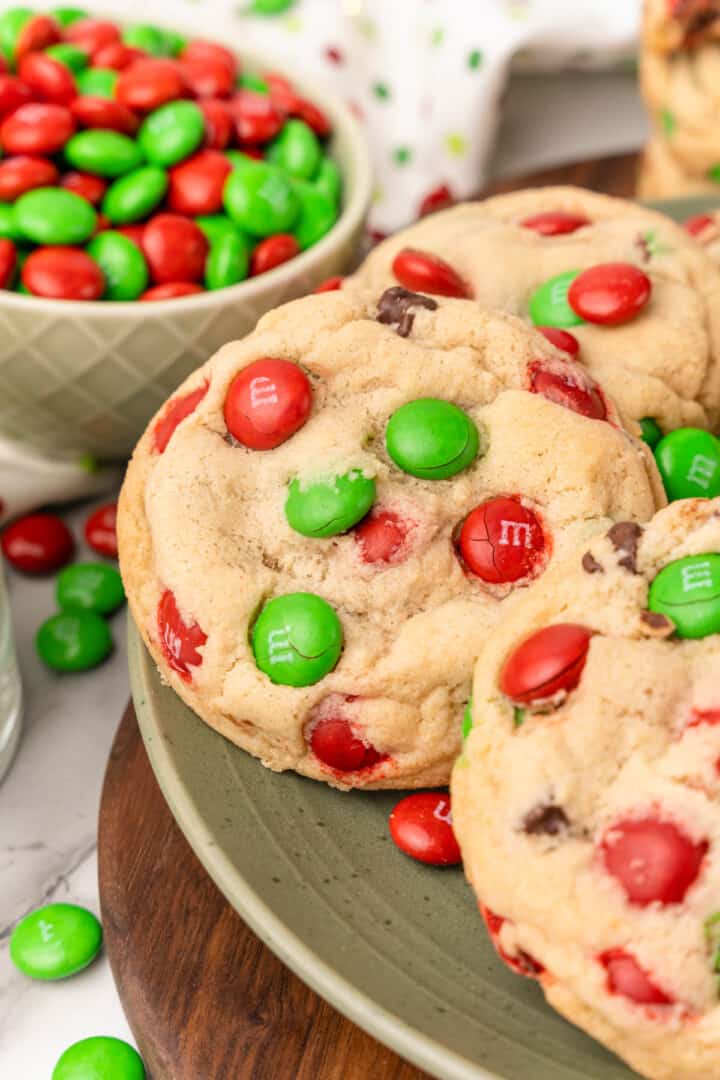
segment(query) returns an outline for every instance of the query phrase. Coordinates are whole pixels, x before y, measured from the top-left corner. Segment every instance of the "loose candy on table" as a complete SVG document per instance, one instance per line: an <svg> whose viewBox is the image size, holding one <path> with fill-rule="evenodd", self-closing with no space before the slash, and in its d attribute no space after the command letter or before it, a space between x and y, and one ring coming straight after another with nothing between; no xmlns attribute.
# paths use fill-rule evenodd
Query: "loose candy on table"
<svg viewBox="0 0 720 1080"><path fill-rule="evenodd" d="M95 509L86 520L84 527L84 536L87 543L98 554L117 559L118 552L117 529L117 502L111 502Z"/></svg>
<svg viewBox="0 0 720 1080"><path fill-rule="evenodd" d="M409 474L423 479L438 480L449 478L469 467L478 455L480 444L478 429L471 417L452 403L438 399L426 398L406 403L393 413L387 425L386 436L387 451L396 465Z"/></svg>
<svg viewBox="0 0 720 1080"><path fill-rule="evenodd" d="M75 550L75 543L71 533L63 521L55 515L47 514L31 514L16 520L3 531L1 539L2 551L8 562L16 569L29 574L49 574L62 567L72 560Z"/></svg>
<svg viewBox="0 0 720 1080"><path fill-rule="evenodd" d="M656 575L650 586L648 596L648 609L666 616L673 621L676 636L686 639L696 639L720 632L720 554L711 552L706 554L690 555L668 564Z"/></svg>
<svg viewBox="0 0 720 1080"><path fill-rule="evenodd" d="M374 479L364 476L360 470L356 469L323 481L305 484L296 478L290 483L284 512L292 529L304 536L322 538L331 537L346 532L369 512L375 500L376 488Z"/></svg>
<svg viewBox="0 0 720 1080"><path fill-rule="evenodd" d="M59 608L63 611L91 611L99 615L109 615L119 609L125 602L125 594L121 578L118 570L103 563L88 562L71 564L62 570L58 576L56 587L56 597Z"/></svg>
<svg viewBox="0 0 720 1080"><path fill-rule="evenodd" d="M42 624L36 636L36 648L40 658L50 667L61 672L76 672L92 668L107 658L112 650L112 640L109 628L102 617L91 611L74 610L59 613L51 617Z"/></svg>
<svg viewBox="0 0 720 1080"><path fill-rule="evenodd" d="M121 1080L146 1080L146 1072L141 1058L135 1049L126 1042L109 1036L97 1036L84 1039L73 1044L65 1050L54 1067L51 1080Z"/></svg>
<svg viewBox="0 0 720 1080"><path fill-rule="evenodd" d="M102 943L102 928L94 914L82 907L65 903L54 903L32 912L19 921L10 938L10 957L17 968L31 978L48 981L66 978L73 975L87 967L99 953Z"/></svg>
<svg viewBox="0 0 720 1080"><path fill-rule="evenodd" d="M448 795L430 792L410 794L395 805L389 817L389 829L392 838L397 847L407 855L423 863L436 866L455 866L463 860L453 831L450 799Z"/></svg>
<svg viewBox="0 0 720 1080"><path fill-rule="evenodd" d="M333 670L339 660L343 644L343 633L340 621L334 609L322 598L310 593L292 593L273 598L264 605L251 631L252 650L258 667L273 683L297 687L304 687L318 682Z"/></svg>
<svg viewBox="0 0 720 1080"><path fill-rule="evenodd" d="M657 443L654 450L656 462L669 500L697 497L713 498L720 495L720 440L710 433L698 428L679 428L662 437Z"/></svg>

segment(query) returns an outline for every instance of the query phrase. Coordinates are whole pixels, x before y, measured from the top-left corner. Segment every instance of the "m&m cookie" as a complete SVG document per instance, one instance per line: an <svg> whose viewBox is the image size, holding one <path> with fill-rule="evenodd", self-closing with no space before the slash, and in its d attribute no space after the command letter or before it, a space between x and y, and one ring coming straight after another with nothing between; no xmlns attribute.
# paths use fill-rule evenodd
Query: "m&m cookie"
<svg viewBox="0 0 720 1080"><path fill-rule="evenodd" d="M682 228L661 215L632 203L574 188L562 187L522 191L456 207L430 216L378 245L343 288L370 288L378 291L392 285L461 298L477 307L508 311L537 326L572 357L579 358L630 420L653 420L664 434L680 426L712 428L720 417L720 323L717 314L720 291L720 271Z"/></svg>
<svg viewBox="0 0 720 1080"><path fill-rule="evenodd" d="M613 403L579 364L517 318L482 312L458 298L435 297L396 286L376 295L335 290L288 304L266 315L249 337L226 346L187 381L154 419L136 450L119 503L118 532L122 572L135 620L164 677L203 719L275 770L291 769L341 787L412 787L445 783L457 750L474 657L496 624L505 599L541 576L552 559L617 519L647 520L664 499L649 449L624 431Z"/></svg>
<svg viewBox="0 0 720 1080"><path fill-rule="evenodd" d="M720 499L691 499L672 503L645 525L620 521L561 561L518 600L488 640L476 666L470 727L452 777L453 824L468 875L499 956L518 972L538 979L550 1004L653 1080L690 1080L717 1075L720 1032Z"/></svg>

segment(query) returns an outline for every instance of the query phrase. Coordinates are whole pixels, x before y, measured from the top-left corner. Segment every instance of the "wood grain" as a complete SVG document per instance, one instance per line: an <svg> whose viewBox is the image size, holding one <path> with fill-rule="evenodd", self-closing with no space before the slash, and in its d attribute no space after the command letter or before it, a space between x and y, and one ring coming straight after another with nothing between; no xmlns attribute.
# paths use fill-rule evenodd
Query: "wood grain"
<svg viewBox="0 0 720 1080"><path fill-rule="evenodd" d="M298 979L260 942L223 898L190 849L170 813L155 780L141 740L132 706L128 707L115 739L106 773L99 820L99 883L106 947L123 1006L153 1080L427 1080L426 1074L405 1062L341 1016ZM624 155L550 170L491 186L492 193L545 184L571 183L622 196L633 193L637 155Z"/></svg>

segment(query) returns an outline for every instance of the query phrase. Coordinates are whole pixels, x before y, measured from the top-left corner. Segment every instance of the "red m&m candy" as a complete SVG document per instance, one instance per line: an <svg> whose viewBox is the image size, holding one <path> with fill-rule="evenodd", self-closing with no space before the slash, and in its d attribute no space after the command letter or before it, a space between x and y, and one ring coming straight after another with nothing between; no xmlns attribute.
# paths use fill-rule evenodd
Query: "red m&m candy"
<svg viewBox="0 0 720 1080"><path fill-rule="evenodd" d="M413 794L403 799L395 806L390 815L389 826L391 837L401 851L420 862L438 866L455 865L461 861L461 853L453 831L450 796L427 792Z"/></svg>
<svg viewBox="0 0 720 1080"><path fill-rule="evenodd" d="M371 513L354 530L362 560L367 563L384 563L388 564L400 561L409 529L408 523L397 514L389 510L379 510Z"/></svg>
<svg viewBox="0 0 720 1080"><path fill-rule="evenodd" d="M107 188L107 182L101 178L88 173L73 171L61 177L60 186L79 195L95 206L99 205Z"/></svg>
<svg viewBox="0 0 720 1080"><path fill-rule="evenodd" d="M335 275L326 279L314 288L313 293L320 294L325 292L336 291L341 289L344 278L340 275Z"/></svg>
<svg viewBox="0 0 720 1080"><path fill-rule="evenodd" d="M99 47L93 54L93 67L109 70L121 71L130 66L135 60L142 59L145 55L141 50L127 45L121 41L112 41Z"/></svg>
<svg viewBox="0 0 720 1080"><path fill-rule="evenodd" d="M66 66L42 52L32 52L25 56L20 63L18 70L19 77L31 90L37 99L62 105L68 105L77 95L77 88L72 74Z"/></svg>
<svg viewBox="0 0 720 1080"><path fill-rule="evenodd" d="M97 263L85 252L77 248L64 246L49 246L36 248L27 258L23 266L21 275L23 284L34 295L54 299L89 301L100 299L105 291L106 285L103 273Z"/></svg>
<svg viewBox="0 0 720 1080"><path fill-rule="evenodd" d="M188 88L186 78L180 65L174 60L163 58L150 58L136 62L121 72L115 87L115 99L129 108L144 112L150 112L171 101L184 96Z"/></svg>
<svg viewBox="0 0 720 1080"><path fill-rule="evenodd" d="M207 642L207 636L196 622L186 623L179 612L174 595L170 590L166 590L161 597L158 607L157 618L160 641L163 652L171 668L177 672L184 681L192 681L192 669L201 665L203 657L198 650Z"/></svg>
<svg viewBox="0 0 720 1080"><path fill-rule="evenodd" d="M164 452L175 430L180 423L195 410L206 394L210 385L206 382L188 393L170 400L163 413L155 425L153 436L155 450L160 453Z"/></svg>
<svg viewBox="0 0 720 1080"><path fill-rule="evenodd" d="M33 95L29 88L18 77L3 73L0 76L0 118L8 116L22 105L30 103L33 99Z"/></svg>
<svg viewBox="0 0 720 1080"><path fill-rule="evenodd" d="M349 719L343 716L341 702L339 702L337 715L321 706L326 715L322 716L310 729L309 744L314 755L322 764L339 773L348 773L371 768L386 760L388 755L383 755L354 729Z"/></svg>
<svg viewBox="0 0 720 1080"><path fill-rule="evenodd" d="M179 57L182 62L192 62L200 59L212 61L225 67L234 75L238 75L238 63L235 54L230 50L216 42L208 41L201 39L194 39L185 46Z"/></svg>
<svg viewBox="0 0 720 1080"><path fill-rule="evenodd" d="M231 109L235 124L237 136L241 143L264 144L277 135L283 125L283 116L275 107L268 96L249 90L241 90L231 100Z"/></svg>
<svg viewBox="0 0 720 1080"><path fill-rule="evenodd" d="M37 187L53 186L58 180L58 171L53 162L41 157L36 157L24 155L14 157L10 157L0 162L0 201L13 202L22 194Z"/></svg>
<svg viewBox="0 0 720 1080"><path fill-rule="evenodd" d="M112 22L89 18L84 18L73 23L65 29L64 35L67 40L81 48L92 56L106 45L120 42L121 38L119 29Z"/></svg>
<svg viewBox="0 0 720 1080"><path fill-rule="evenodd" d="M528 978L539 978L545 971L544 967L533 958L521 950L514 954L508 953L500 943L500 934L503 926L508 920L496 914L484 905L480 904L479 909L484 920L492 943L496 951L505 964L518 974Z"/></svg>
<svg viewBox="0 0 720 1080"><path fill-rule="evenodd" d="M523 227L531 230L543 236L555 236L571 233L584 226L590 224L589 219L581 215L560 211L550 211L536 214L528 217L520 222Z"/></svg>
<svg viewBox="0 0 720 1080"><path fill-rule="evenodd" d="M99 507L87 518L84 528L84 533L86 541L91 548L98 553L107 557L116 558L118 554L118 547L116 527L117 515L117 502L112 502Z"/></svg>
<svg viewBox="0 0 720 1080"><path fill-rule="evenodd" d="M207 149L224 150L230 143L233 135L234 125L232 114L228 105L227 101L215 99L201 99L197 103L203 114L205 122L205 135L204 144Z"/></svg>
<svg viewBox="0 0 720 1080"><path fill-rule="evenodd" d="M167 198L168 206L176 213L186 215L202 215L215 213L221 209L225 181L232 170L232 166L224 154L212 149L204 149L170 170L170 181Z"/></svg>
<svg viewBox="0 0 720 1080"><path fill-rule="evenodd" d="M613 949L605 952L598 959L607 972L607 989L611 994L625 997L638 1005L674 1005L674 999L654 983L632 954L623 949Z"/></svg>
<svg viewBox="0 0 720 1080"><path fill-rule="evenodd" d="M537 326L536 329L554 346L574 358L578 355L580 347L578 339L571 333L560 328L548 326Z"/></svg>
<svg viewBox="0 0 720 1080"><path fill-rule="evenodd" d="M23 57L35 51L43 50L59 41L60 33L58 25L51 17L44 15L34 15L24 25L18 36L15 47L15 59L18 63Z"/></svg>
<svg viewBox="0 0 720 1080"><path fill-rule="evenodd" d="M425 216L452 205L456 200L447 184L441 184L426 194L422 200L419 207L419 216Z"/></svg>
<svg viewBox="0 0 720 1080"><path fill-rule="evenodd" d="M392 264L393 273L402 286L410 290L457 298L470 298L472 294L469 287L449 264L433 254L405 247L395 257Z"/></svg>
<svg viewBox="0 0 720 1080"><path fill-rule="evenodd" d="M67 527L59 517L49 514L32 514L19 519L5 529L1 538L2 550L7 560L17 569L29 574L46 574L54 571L70 562L74 555L75 545L72 535Z"/></svg>
<svg viewBox="0 0 720 1080"><path fill-rule="evenodd" d="M0 129L0 142L7 154L31 154L47 155L54 154L63 147L75 130L75 124L71 113L67 107L54 104L31 103L21 106L4 120Z"/></svg>
<svg viewBox="0 0 720 1080"><path fill-rule="evenodd" d="M712 216L708 214L699 214L691 217L684 222L684 227L687 232L694 236L698 236L707 228L714 225L714 220Z"/></svg>
<svg viewBox="0 0 720 1080"><path fill-rule="evenodd" d="M282 359L264 358L250 364L239 373L230 385L224 407L224 417L230 434L240 443L254 450L268 450L277 447L297 431L307 420L312 404L312 391L308 378L298 365Z"/></svg>
<svg viewBox="0 0 720 1080"><path fill-rule="evenodd" d="M530 391L539 394L551 401L591 419L607 420L607 409L601 391L588 377L582 381L573 377L570 372L564 372L548 369L538 362L530 366Z"/></svg>
<svg viewBox="0 0 720 1080"><path fill-rule="evenodd" d="M199 294L205 291L201 286L193 282L170 282L152 287L146 290L138 299L142 302L151 302L165 300L175 299L186 296Z"/></svg>
<svg viewBox="0 0 720 1080"><path fill-rule="evenodd" d="M208 243L204 234L197 224L189 218L178 214L158 214L148 222L144 230L142 244L153 281L158 284L176 281L199 281L203 278L208 250Z"/></svg>
<svg viewBox="0 0 720 1080"><path fill-rule="evenodd" d="M642 270L630 263L606 263L589 268L578 275L571 284L567 296L569 305L579 316L589 322L605 325L616 325L634 318L649 301L652 288L650 279Z"/></svg>
<svg viewBox="0 0 720 1080"><path fill-rule="evenodd" d="M17 252L14 243L7 238L0 238L0 288L9 288L14 280L17 263ZM2 504L0 500L0 514L2 511Z"/></svg>
<svg viewBox="0 0 720 1080"><path fill-rule="evenodd" d="M298 243L293 235L280 233L270 236L259 242L251 254L250 269L251 276L255 276L273 269L297 255L300 250Z"/></svg>
<svg viewBox="0 0 720 1080"><path fill-rule="evenodd" d="M470 513L463 523L458 539L458 547L464 562L470 571L488 583L511 583L529 576L536 571L546 555L546 543L542 524L538 516L517 498L499 497L482 503Z"/></svg>
<svg viewBox="0 0 720 1080"><path fill-rule="evenodd" d="M119 102L100 97L84 96L75 99L70 106L71 112L76 121L81 127L93 129L112 130L130 136L134 135L139 126L139 119L133 111Z"/></svg>
<svg viewBox="0 0 720 1080"><path fill-rule="evenodd" d="M528 704L550 698L561 691L568 692L578 685L586 661L590 640L594 631L580 624L560 623L545 627L531 635L512 652L505 662L500 674L500 687L503 693L517 703Z"/></svg>
<svg viewBox="0 0 720 1080"><path fill-rule="evenodd" d="M645 817L618 822L611 827L602 840L601 849L606 869L622 886L630 903L641 906L656 902L664 905L681 902L699 874L708 846L706 842L695 843L674 823L653 817Z"/></svg>
<svg viewBox="0 0 720 1080"><path fill-rule="evenodd" d="M235 74L233 69L225 62L217 58L191 54L183 58L182 63L183 70L192 93L199 98L227 98L232 92L235 85Z"/></svg>

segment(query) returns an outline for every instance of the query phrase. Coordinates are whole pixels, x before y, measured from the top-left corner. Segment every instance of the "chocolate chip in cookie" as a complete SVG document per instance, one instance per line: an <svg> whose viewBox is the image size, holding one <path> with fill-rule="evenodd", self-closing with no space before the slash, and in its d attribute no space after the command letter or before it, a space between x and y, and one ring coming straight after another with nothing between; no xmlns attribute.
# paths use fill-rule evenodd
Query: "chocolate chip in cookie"
<svg viewBox="0 0 720 1080"><path fill-rule="evenodd" d="M410 291L400 286L395 286L385 290L378 302L376 321L384 324L395 326L397 334L402 337L408 337L412 329L415 315L411 308L424 308L428 310L436 310L438 305L435 300L427 296Z"/></svg>
<svg viewBox="0 0 720 1080"><path fill-rule="evenodd" d="M562 807L552 804L539 804L525 815L522 826L524 832L530 835L539 835L558 836L569 828L570 822Z"/></svg>
<svg viewBox="0 0 720 1080"><path fill-rule="evenodd" d="M639 525L633 522L624 521L615 523L608 532L607 536L613 546L622 555L618 560L619 565L627 569L632 573L637 573L636 561L638 544L643 530Z"/></svg>
<svg viewBox="0 0 720 1080"><path fill-rule="evenodd" d="M581 564L584 571L589 574L600 573L604 573L604 567L596 560L592 554L588 551L583 555Z"/></svg>
<svg viewBox="0 0 720 1080"><path fill-rule="evenodd" d="M675 625L669 617L659 612L643 611L640 616L645 631L649 636L663 638L670 636L675 629Z"/></svg>

